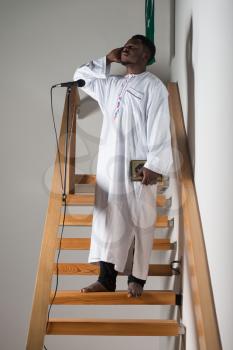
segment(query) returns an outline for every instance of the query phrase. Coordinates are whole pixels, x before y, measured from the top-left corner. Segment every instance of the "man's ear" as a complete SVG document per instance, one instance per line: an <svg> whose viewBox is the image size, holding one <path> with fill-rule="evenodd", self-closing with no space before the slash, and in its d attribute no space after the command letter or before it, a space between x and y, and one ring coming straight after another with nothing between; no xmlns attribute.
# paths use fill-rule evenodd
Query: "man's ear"
<svg viewBox="0 0 233 350"><path fill-rule="evenodd" d="M150 53L146 51L144 51L143 54L143 59L147 65L148 62L150 57Z"/></svg>

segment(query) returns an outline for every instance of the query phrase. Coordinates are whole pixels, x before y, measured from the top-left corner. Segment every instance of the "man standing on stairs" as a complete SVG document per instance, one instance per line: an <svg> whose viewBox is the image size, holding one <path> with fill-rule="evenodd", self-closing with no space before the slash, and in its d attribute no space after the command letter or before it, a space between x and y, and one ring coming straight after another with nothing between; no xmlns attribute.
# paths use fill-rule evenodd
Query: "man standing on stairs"
<svg viewBox="0 0 233 350"><path fill-rule="evenodd" d="M162 175L168 175L172 164L172 156L170 126L170 118L168 104L168 93L166 88L159 78L146 70L147 63L155 54L155 45L143 35L136 35L127 41L123 47L114 49L105 56L81 66L75 71L74 80L84 79L86 83L82 89L98 102L103 114L103 121L100 140L98 157L96 179L95 200L90 250L88 262L100 265L100 273L97 281L86 287L81 289L82 292L92 292L115 291L117 273L122 272L128 275L128 296L136 297L141 295L148 275L150 255L152 250L157 212L156 206L157 184L158 177ZM142 181L137 182L130 179L130 160L147 160L140 170ZM110 75L110 67L112 62L120 63L126 67L126 75Z"/></svg>

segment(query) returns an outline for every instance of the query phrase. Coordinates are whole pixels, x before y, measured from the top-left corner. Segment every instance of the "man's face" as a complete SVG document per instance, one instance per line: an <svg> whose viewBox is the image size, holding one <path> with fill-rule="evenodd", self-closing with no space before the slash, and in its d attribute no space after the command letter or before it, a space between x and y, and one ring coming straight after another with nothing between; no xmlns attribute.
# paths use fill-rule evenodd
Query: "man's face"
<svg viewBox="0 0 233 350"><path fill-rule="evenodd" d="M131 39L127 41L127 42L124 46L121 53L121 62L123 65L132 64L142 64L144 63L146 65L148 54L145 50L141 40L137 39Z"/></svg>

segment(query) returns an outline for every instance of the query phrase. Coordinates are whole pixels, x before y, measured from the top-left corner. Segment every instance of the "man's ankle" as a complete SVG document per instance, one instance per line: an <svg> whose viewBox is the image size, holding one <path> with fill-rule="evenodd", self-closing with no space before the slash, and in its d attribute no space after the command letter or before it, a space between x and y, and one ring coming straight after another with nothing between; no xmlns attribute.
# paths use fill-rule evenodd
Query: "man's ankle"
<svg viewBox="0 0 233 350"><path fill-rule="evenodd" d="M137 278L131 274L128 276L128 285L130 282L134 282L140 284L143 288L146 282L146 280L144 280Z"/></svg>
<svg viewBox="0 0 233 350"><path fill-rule="evenodd" d="M115 291L116 287L116 283L112 283L111 281L107 281L105 278L105 280L100 277L98 278L98 282L100 282L104 287L110 291Z"/></svg>

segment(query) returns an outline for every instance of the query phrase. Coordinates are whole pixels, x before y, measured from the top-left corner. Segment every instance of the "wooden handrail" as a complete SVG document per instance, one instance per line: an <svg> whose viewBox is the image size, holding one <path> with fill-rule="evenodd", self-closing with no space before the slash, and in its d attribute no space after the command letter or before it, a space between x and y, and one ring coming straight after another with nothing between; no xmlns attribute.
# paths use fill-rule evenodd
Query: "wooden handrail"
<svg viewBox="0 0 233 350"><path fill-rule="evenodd" d="M185 249L188 261L188 272L190 276L192 297L194 309L196 329L198 337L199 350L218 350L222 349L216 314L212 289L207 257L201 222L197 198L191 164L186 133L185 128L178 87L177 83L168 83L169 99L169 104L171 116L171 121L172 144L173 150L179 150L173 153L175 171L180 189L180 194L179 203L181 203L179 213L179 219L184 231L184 237ZM182 159L178 154L182 154Z"/></svg>
<svg viewBox="0 0 233 350"><path fill-rule="evenodd" d="M41 247L38 270L37 274L33 301L32 310L26 349L29 350L40 350L43 348L44 336L46 332L47 317L48 311L48 306L50 302L50 297L54 263L55 256L57 245L58 234L61 212L63 206L62 199L62 193L59 162L59 156L57 152L56 156L50 194ZM68 138L70 141L68 151L67 166L67 184L66 188L68 193L73 193L74 186L75 170L75 137L76 111L79 100L77 89L73 87L70 94L69 121L69 127ZM59 139L58 142L60 152L61 168L62 176L64 181L65 147L68 99L66 94L66 97L62 119Z"/></svg>

